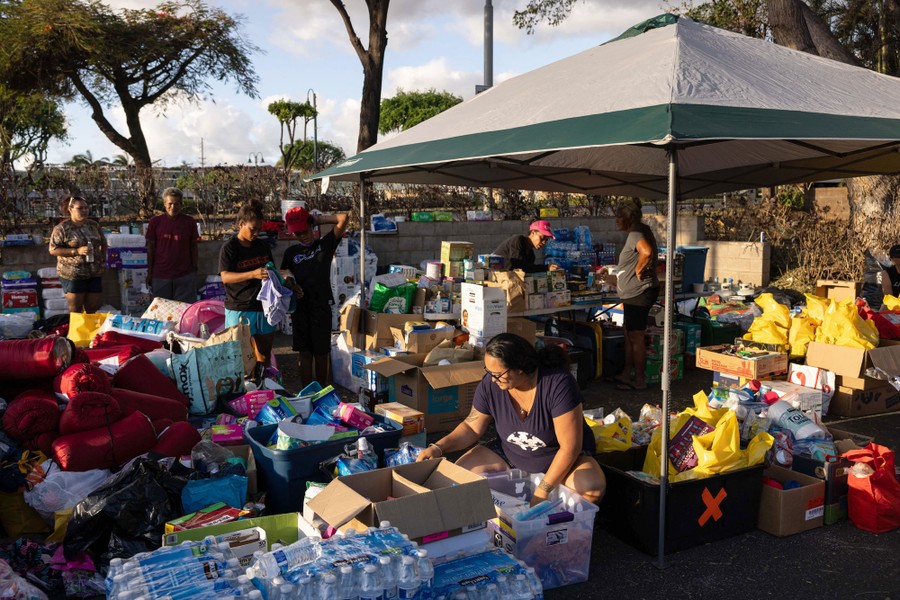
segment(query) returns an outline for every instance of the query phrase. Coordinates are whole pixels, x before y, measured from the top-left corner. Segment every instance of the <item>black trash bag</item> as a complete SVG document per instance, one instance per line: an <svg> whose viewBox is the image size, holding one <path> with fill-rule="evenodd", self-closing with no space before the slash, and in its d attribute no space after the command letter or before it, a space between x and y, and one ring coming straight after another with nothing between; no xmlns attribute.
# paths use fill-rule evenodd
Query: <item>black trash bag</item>
<svg viewBox="0 0 900 600"><path fill-rule="evenodd" d="M64 551L67 558L71 558L84 551L93 551L104 571L112 557L128 558L140 552L152 551L160 547L165 523L182 515L181 492L188 480L187 474L176 474L168 469L164 463L138 457L102 487L97 489L76 505L64 539Z"/></svg>

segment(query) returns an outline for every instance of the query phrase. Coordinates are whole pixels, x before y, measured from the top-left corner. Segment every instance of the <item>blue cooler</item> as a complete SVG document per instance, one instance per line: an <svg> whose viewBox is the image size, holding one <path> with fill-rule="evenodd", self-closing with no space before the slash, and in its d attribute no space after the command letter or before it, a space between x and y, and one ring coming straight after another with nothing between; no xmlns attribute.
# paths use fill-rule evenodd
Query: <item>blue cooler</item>
<svg viewBox="0 0 900 600"><path fill-rule="evenodd" d="M684 255L683 266L683 291L688 293L693 292L693 283L704 283L705 269L708 247L688 246L676 246L676 252Z"/></svg>

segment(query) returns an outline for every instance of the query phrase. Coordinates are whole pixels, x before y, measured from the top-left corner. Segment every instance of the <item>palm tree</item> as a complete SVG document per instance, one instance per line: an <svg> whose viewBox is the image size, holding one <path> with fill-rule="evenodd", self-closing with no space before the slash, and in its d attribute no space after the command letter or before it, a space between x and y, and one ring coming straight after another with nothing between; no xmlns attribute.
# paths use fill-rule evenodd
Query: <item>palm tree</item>
<svg viewBox="0 0 900 600"><path fill-rule="evenodd" d="M93 154L90 150L86 150L84 154L77 154L69 161L65 164L72 166L85 166L111 164L110 163L109 159L105 157L94 160Z"/></svg>

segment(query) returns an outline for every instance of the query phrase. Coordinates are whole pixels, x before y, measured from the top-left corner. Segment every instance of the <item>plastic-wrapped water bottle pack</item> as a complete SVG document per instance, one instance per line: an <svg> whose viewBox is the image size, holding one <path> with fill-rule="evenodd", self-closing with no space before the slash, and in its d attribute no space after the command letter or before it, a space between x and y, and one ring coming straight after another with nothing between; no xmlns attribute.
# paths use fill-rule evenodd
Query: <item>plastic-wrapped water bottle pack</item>
<svg viewBox="0 0 900 600"><path fill-rule="evenodd" d="M165 598L173 600L202 600L235 596L261 597L250 581L241 568L228 543L218 543L212 535L199 542L186 542L178 546L161 548L153 552L138 554L128 560L114 559L110 562L106 583L107 598L118 600L135 600Z"/></svg>
<svg viewBox="0 0 900 600"><path fill-rule="evenodd" d="M540 580L533 569L501 549L492 547L452 556L435 566L434 582L431 598L449 600L520 600L543 599L543 590Z"/></svg>

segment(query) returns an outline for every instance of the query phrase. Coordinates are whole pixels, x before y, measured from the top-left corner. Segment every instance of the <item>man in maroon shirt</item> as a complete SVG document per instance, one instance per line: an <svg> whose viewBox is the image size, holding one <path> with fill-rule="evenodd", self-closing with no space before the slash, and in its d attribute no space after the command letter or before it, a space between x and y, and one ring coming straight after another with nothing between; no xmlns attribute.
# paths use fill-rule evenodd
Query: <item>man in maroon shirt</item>
<svg viewBox="0 0 900 600"><path fill-rule="evenodd" d="M146 240L148 251L148 272L154 296L185 302L192 303L197 299L197 287L196 276L198 261L198 247L199 235L196 222L193 218L181 212L183 204L183 195L181 189L170 187L163 192L165 214L156 216L150 220L146 234Z"/></svg>

